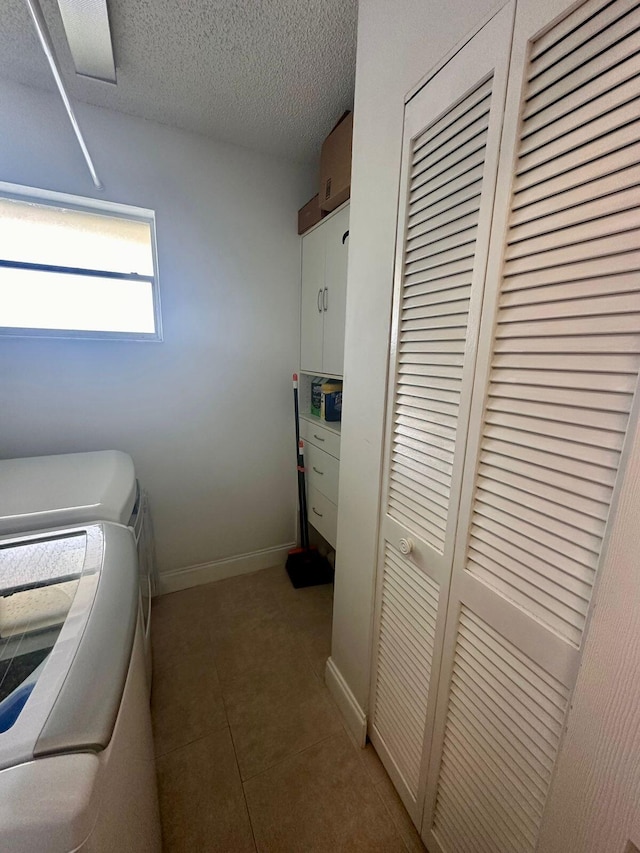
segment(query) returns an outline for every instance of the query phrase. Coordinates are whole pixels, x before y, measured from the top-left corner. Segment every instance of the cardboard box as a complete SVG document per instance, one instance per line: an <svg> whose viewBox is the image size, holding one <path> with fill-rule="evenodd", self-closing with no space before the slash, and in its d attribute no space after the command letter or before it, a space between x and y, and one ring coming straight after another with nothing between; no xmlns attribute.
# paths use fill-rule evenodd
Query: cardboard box
<svg viewBox="0 0 640 853"><path fill-rule="evenodd" d="M298 234L302 234L314 225L318 223L324 215L320 207L318 193L313 198L302 207L298 212Z"/></svg>
<svg viewBox="0 0 640 853"><path fill-rule="evenodd" d="M323 211L327 212L336 208L350 197L351 163L353 120L352 112L346 112L323 143L321 151L320 178L320 206Z"/></svg>

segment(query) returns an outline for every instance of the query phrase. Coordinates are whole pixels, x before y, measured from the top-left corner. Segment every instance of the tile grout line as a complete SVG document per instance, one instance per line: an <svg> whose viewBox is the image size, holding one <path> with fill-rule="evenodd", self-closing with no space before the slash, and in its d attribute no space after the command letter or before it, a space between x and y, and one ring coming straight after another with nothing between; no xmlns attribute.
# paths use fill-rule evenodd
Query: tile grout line
<svg viewBox="0 0 640 853"><path fill-rule="evenodd" d="M258 846L251 813L247 799L242 776L240 769L238 758L238 754L232 729L227 710L227 704L224 693L224 689L221 681L218 676L218 681L220 688L220 694L226 718L233 750L236 767L240 784L246 812L253 841L255 851L258 853ZM218 674L216 667L216 676Z"/></svg>
<svg viewBox="0 0 640 853"><path fill-rule="evenodd" d="M378 787L383 785L383 782L376 784L372 782L372 786L383 808L387 814L399 837L408 853L411 853L411 850L404 838L398 824L389 808L378 790Z"/></svg>
<svg viewBox="0 0 640 853"><path fill-rule="evenodd" d="M243 779L240 770L236 747L231 727L229 724L229 732L234 752L234 756L239 779L246 812L252 836L254 847L257 853L258 853L258 846L250 808L248 803Z"/></svg>
<svg viewBox="0 0 640 853"><path fill-rule="evenodd" d="M216 733L221 731L225 728L231 728L228 720L222 725L209 729L205 732L185 742L160 753L154 754L154 757L156 761L179 750L187 747Z"/></svg>
<svg viewBox="0 0 640 853"><path fill-rule="evenodd" d="M285 756L281 759L273 764L242 780L243 787L248 782L249 782L264 774L269 772L282 764L286 761L292 758L300 755L310 749L334 737L341 733L336 731L326 735L313 743Z"/></svg>

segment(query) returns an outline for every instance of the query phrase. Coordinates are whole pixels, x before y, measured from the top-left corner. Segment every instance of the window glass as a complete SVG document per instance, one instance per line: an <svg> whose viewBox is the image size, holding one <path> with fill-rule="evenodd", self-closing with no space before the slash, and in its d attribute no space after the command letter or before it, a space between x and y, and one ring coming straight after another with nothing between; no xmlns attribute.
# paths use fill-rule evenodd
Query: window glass
<svg viewBox="0 0 640 853"><path fill-rule="evenodd" d="M6 333L33 334L61 333L159 338L159 310L154 262L152 213L149 218L121 216L52 203L0 197L0 329Z"/></svg>

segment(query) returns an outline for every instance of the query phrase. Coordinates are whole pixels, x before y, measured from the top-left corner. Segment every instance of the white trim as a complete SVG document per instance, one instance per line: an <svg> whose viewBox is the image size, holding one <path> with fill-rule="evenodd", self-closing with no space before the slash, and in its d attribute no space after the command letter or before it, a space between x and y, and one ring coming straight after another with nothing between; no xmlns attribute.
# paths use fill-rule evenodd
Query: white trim
<svg viewBox="0 0 640 853"><path fill-rule="evenodd" d="M329 657L326 664L325 673L325 682L329 691L336 702L349 729L360 746L365 748L367 732L367 719L365 713L357 701L353 693L331 657Z"/></svg>
<svg viewBox="0 0 640 853"><path fill-rule="evenodd" d="M35 187L0 181L0 195L22 200L53 204L60 204L68 208L91 212L92 208L97 212L121 218L127 218L135 220L141 219L149 221L155 221L155 212L151 209L110 201L92 196L81 196Z"/></svg>
<svg viewBox="0 0 640 853"><path fill-rule="evenodd" d="M0 181L0 197L22 202L61 207L70 210L148 224L150 229L150 245L153 265L152 294L155 332L151 334L120 332L104 332L84 330L70 330L12 327L3 328L0 335L10 337L80 339L158 342L163 342L163 331L155 211L151 209L99 199L92 196L85 197L39 188Z"/></svg>
<svg viewBox="0 0 640 853"><path fill-rule="evenodd" d="M405 96L405 105L427 85L433 77L461 51L471 39L475 37L491 20L500 13L509 0L501 0L498 6L490 12L475 26L469 31L433 66L423 76L409 91Z"/></svg>
<svg viewBox="0 0 640 853"><path fill-rule="evenodd" d="M296 546L294 542L237 556L160 573L158 594L161 595L216 581L267 568L284 563L290 550Z"/></svg>

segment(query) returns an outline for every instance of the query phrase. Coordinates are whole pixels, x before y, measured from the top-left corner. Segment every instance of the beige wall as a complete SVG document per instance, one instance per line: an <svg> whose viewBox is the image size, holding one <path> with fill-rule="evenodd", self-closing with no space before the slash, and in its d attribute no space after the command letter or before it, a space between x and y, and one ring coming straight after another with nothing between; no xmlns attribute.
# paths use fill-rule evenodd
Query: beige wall
<svg viewBox="0 0 640 853"><path fill-rule="evenodd" d="M382 441L399 174L405 94L466 34L497 5L493 0L459 0L445 5L431 0L360 0L355 105L345 361L345 391L342 429L337 561L332 659L363 711L368 709L370 637L374 589Z"/></svg>
<svg viewBox="0 0 640 853"><path fill-rule="evenodd" d="M77 113L106 191L95 192L58 97L0 80L0 180L152 208L156 212L164 343L63 340L0 339L0 457L114 448L129 452L149 493L154 514L160 570L167 571L290 543L294 537L296 490L290 377L298 362L300 246L296 224L297 209L313 193L313 170L122 114L78 104Z"/></svg>

